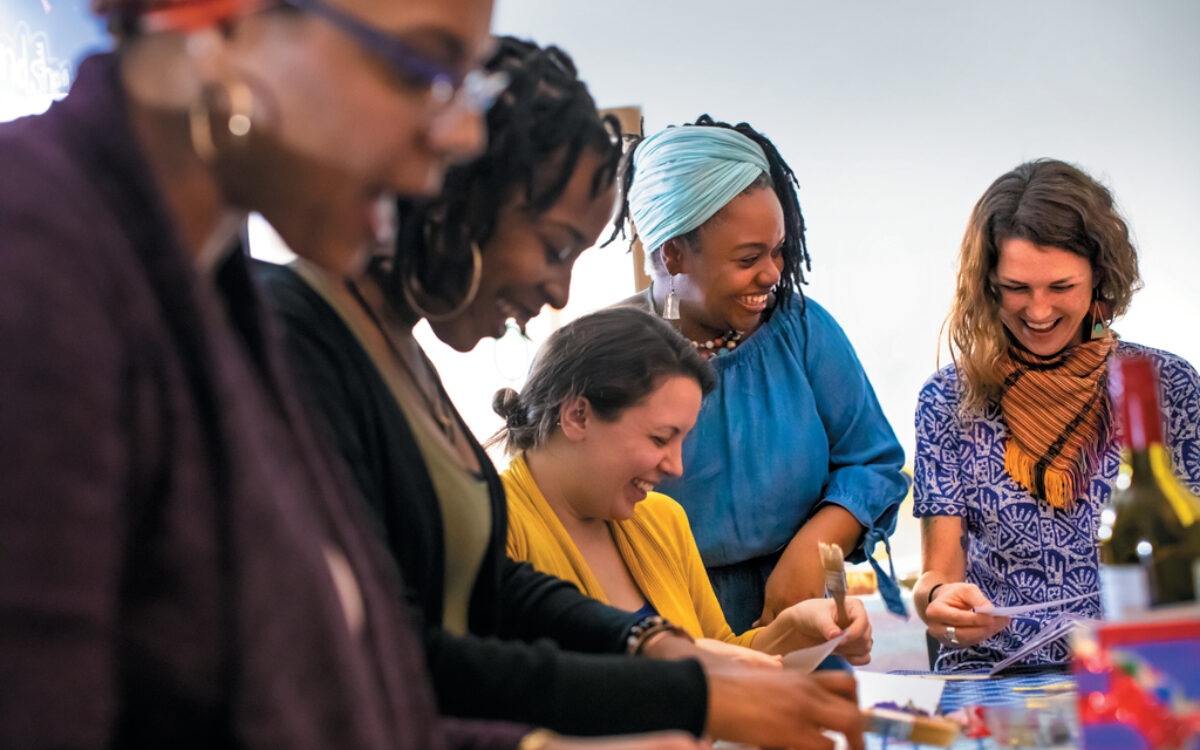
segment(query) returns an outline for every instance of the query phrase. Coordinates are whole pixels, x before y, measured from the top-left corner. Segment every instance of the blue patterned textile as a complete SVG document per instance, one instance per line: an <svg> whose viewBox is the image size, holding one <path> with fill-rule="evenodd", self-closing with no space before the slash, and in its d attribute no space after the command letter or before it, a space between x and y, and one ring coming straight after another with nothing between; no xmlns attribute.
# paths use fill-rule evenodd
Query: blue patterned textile
<svg viewBox="0 0 1200 750"><path fill-rule="evenodd" d="M828 312L809 298L805 315L797 297L727 356L710 359L717 373L717 388L704 398L696 425L683 442L684 473L681 478L661 482L656 489L678 500L685 507L703 560L711 570L713 586L731 627L744 629L762 613L762 583L781 550L811 515L828 502L849 510L866 530L868 551L893 532L897 509L908 488L903 451L881 409L864 370L844 332ZM857 562L864 559L862 546L847 557Z"/></svg>
<svg viewBox="0 0 1200 750"><path fill-rule="evenodd" d="M916 415L916 453L914 461L914 514L918 516L960 516L966 519L967 535L966 580L977 585L996 606L1016 606L1096 592L1096 596L1068 605L1068 610L1087 617L1100 617L1097 547L1095 540L1100 511L1108 502L1118 471L1120 450L1114 429L1103 430L1097 470L1087 484L1087 492L1072 511L1058 510L1032 496L1005 472L1006 427L997 406L969 419L960 416L956 373L952 364L935 373L921 390ZM1121 341L1114 356L1149 355L1159 374L1169 444L1178 474L1193 491L1200 493L1200 377L1190 364L1173 354ZM1063 609L1053 609L1014 618L1009 628L972 648L958 649L942 646L935 666L939 672L988 668L1019 648ZM1069 659L1069 644L1058 640L1031 653L1021 664L1059 664Z"/></svg>

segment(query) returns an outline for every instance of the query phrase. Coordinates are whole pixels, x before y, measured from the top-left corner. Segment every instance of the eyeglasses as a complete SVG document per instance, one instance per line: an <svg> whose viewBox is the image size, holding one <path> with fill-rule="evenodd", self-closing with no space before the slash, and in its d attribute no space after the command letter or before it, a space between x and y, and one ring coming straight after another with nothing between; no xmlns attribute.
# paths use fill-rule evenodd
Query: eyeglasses
<svg viewBox="0 0 1200 750"><path fill-rule="evenodd" d="M506 73L475 70L465 73L453 67L432 59L403 41L380 30L344 11L321 0L282 0L283 5L319 16L353 39L361 46L384 61L400 79L413 88L430 92L434 101L440 104L448 104L456 100L465 108L473 112L486 113L508 85L510 79Z"/></svg>

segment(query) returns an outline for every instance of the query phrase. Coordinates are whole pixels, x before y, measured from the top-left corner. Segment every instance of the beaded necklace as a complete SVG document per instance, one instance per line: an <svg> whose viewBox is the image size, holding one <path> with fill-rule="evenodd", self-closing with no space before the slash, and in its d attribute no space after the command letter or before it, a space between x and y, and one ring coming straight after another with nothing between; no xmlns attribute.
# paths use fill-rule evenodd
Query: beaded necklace
<svg viewBox="0 0 1200 750"><path fill-rule="evenodd" d="M742 331L731 330L713 339L704 342L690 341L703 359L710 359L714 357L726 356L734 350L741 342L744 336Z"/></svg>

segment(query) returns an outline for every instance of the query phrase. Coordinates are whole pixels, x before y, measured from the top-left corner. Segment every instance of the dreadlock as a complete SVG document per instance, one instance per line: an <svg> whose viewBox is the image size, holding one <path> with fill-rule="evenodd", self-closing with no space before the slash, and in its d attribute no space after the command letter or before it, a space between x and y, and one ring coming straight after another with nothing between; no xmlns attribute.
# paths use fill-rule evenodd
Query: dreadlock
<svg viewBox="0 0 1200 750"><path fill-rule="evenodd" d="M805 240L805 224L797 196L798 182L792 170L769 139L745 122L734 125L716 121L707 114L703 114L693 123L686 123L681 127L720 127L734 130L748 137L761 147L770 165L770 172L764 183L757 179L748 189L769 187L773 189L782 207L785 227L785 238L782 248L783 266L773 305L764 312L763 321L767 320L777 307L787 308L794 294L799 296L802 315L807 302L801 287L807 283L804 272L811 271L811 260ZM621 163L620 204L613 233L605 243L609 244L619 236L625 236L627 224L633 229L631 241L636 240L636 229L631 226L628 197L634 176L633 157L637 146L644 138L644 136L627 136L628 146ZM702 226L684 236L685 241L693 246Z"/></svg>
<svg viewBox="0 0 1200 750"><path fill-rule="evenodd" d="M471 243L485 244L493 232L500 208L519 194L534 215L547 211L561 198L584 152L590 149L604 157L590 184L593 198L615 182L621 158L620 125L614 116L599 116L594 101L569 55L555 46L544 47L512 37L500 37L496 51L485 65L486 69L508 73L510 84L486 115L488 150L474 161L450 169L439 197L426 204L399 202L400 232L391 284L404 283L403 275L413 275L428 295L451 300L462 295L463 279L472 269Z"/></svg>

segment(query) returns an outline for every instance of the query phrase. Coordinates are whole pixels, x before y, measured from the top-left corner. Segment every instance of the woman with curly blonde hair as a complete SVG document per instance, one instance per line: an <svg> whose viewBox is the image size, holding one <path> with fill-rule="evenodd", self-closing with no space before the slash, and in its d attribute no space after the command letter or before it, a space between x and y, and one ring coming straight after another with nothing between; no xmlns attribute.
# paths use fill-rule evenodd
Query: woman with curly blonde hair
<svg viewBox="0 0 1200 750"><path fill-rule="evenodd" d="M1017 650L1063 609L1055 609L1013 619L971 612L982 605L1010 606L1073 598L1067 609L1091 618L1100 615L1095 530L1118 473L1119 452L1106 385L1111 359L1138 354L1152 359L1160 380L1170 448L1183 481L1200 490L1200 430L1193 415L1200 411L1200 378L1190 363L1169 353L1118 340L1108 325L1124 313L1140 283L1137 252L1109 191L1079 169L1062 161L1043 159L1022 164L993 182L973 209L961 248L956 295L947 323L953 363L934 374L921 391L916 418L914 513L922 519L923 572L914 594L919 613L941 646L935 667L942 672L990 666ZM1023 657L1025 664L1058 664L1069 658L1068 644L1059 639Z"/></svg>

